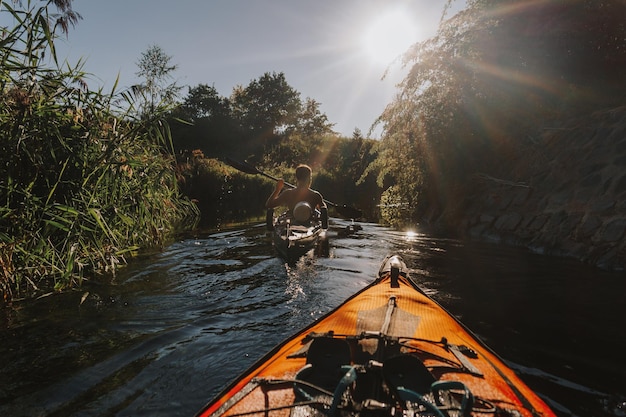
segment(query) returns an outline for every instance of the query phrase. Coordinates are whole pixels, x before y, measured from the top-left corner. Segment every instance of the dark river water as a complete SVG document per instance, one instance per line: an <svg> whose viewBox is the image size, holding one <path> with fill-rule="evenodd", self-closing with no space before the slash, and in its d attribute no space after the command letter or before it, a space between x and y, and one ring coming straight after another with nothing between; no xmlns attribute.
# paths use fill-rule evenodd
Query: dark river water
<svg viewBox="0 0 626 417"><path fill-rule="evenodd" d="M317 258L311 253L289 268L276 256L262 224L184 238L160 252L136 261L118 273L111 285L86 284L81 290L18 303L0 312L0 416L192 416L224 386L276 344L336 306L374 279L381 261L389 253L399 253L406 260L412 275L428 293L487 342L561 416L626 416L626 274L604 272L570 260L534 255L519 249L438 238L418 233L410 235L368 223L355 235L345 236L342 232L348 222L331 219L329 257Z"/></svg>

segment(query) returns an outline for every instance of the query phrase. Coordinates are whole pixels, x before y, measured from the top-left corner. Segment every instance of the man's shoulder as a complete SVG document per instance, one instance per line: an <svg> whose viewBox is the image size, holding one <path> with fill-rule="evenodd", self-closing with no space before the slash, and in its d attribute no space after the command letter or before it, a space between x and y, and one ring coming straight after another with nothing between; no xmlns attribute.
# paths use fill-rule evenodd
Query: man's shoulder
<svg viewBox="0 0 626 417"><path fill-rule="evenodd" d="M314 198L318 201L315 201L321 205L322 205L323 201L323 197L321 193L315 190L311 190L313 194L315 196Z"/></svg>

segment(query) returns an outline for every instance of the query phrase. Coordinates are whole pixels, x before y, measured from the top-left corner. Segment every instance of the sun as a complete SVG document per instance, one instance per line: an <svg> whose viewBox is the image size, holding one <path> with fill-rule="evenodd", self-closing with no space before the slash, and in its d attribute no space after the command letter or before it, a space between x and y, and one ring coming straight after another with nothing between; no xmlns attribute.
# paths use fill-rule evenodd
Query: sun
<svg viewBox="0 0 626 417"><path fill-rule="evenodd" d="M389 65L399 56L409 48L416 40L417 29L415 23L404 10L396 9L387 12L377 17L367 27L362 38L362 47L369 60L376 64L383 65Z"/></svg>

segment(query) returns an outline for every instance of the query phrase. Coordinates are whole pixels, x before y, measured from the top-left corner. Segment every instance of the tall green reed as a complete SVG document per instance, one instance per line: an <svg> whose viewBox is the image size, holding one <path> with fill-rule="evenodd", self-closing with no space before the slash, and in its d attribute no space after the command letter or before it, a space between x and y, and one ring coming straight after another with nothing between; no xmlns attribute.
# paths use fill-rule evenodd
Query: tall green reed
<svg viewBox="0 0 626 417"><path fill-rule="evenodd" d="M90 91L83 81L87 75L82 70L82 63L58 65L54 48L55 35L48 10L51 2L34 8L29 0L27 8L18 10L1 1L0 13L10 13L17 25L13 28L3 28L0 43L0 292L5 300L47 290L52 282L56 291L78 285L86 278L98 273L113 272L132 254L141 249L163 245L175 231L198 219L197 207L179 194L169 128L165 121L168 108L158 107L150 114L139 114L135 107L135 97L129 92ZM45 65L48 54L55 65L51 67Z"/></svg>

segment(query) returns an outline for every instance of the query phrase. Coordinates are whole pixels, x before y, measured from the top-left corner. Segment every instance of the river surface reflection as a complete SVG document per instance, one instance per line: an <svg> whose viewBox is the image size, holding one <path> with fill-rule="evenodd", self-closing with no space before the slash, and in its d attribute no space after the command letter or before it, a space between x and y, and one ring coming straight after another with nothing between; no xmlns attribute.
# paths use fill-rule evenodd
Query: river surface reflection
<svg viewBox="0 0 626 417"><path fill-rule="evenodd" d="M307 255L291 268L276 257L263 225L255 225L181 239L161 252L136 261L119 273L111 285L86 284L81 290L20 303L0 312L0 416L191 416L229 382L275 345L336 306L373 280L383 258L390 253L400 253L411 270L411 275L428 293L488 343L502 357L562 416L626 416L626 279L623 273L606 273L571 260L534 255L522 250L492 245L468 243L416 233L409 234L370 224L351 236L343 233L348 222L331 219L329 257L323 258Z"/></svg>

